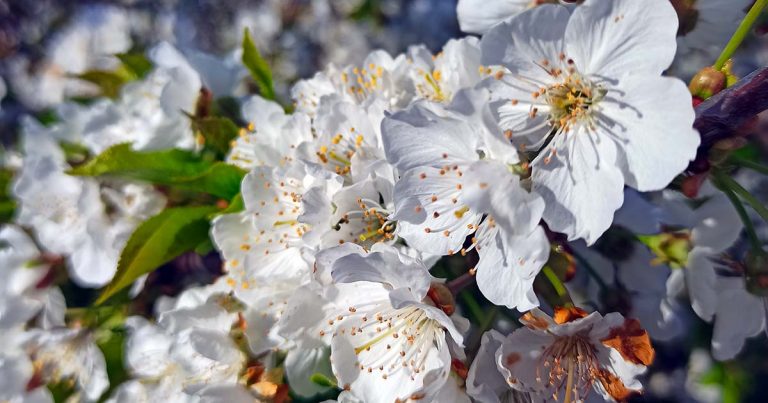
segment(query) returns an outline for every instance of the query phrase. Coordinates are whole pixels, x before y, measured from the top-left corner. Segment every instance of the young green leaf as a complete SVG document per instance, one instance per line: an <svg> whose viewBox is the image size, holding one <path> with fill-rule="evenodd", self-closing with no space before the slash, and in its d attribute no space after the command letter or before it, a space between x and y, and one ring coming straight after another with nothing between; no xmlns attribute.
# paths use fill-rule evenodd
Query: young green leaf
<svg viewBox="0 0 768 403"><path fill-rule="evenodd" d="M219 162L213 162L205 161L192 152L175 149L159 151L143 152L133 150L130 144L118 144L108 149L88 162L68 171L69 175L84 176L107 176L138 180L206 193L229 200L239 192L240 184L245 174L243 170L235 166Z"/></svg>
<svg viewBox="0 0 768 403"><path fill-rule="evenodd" d="M310 381L315 384L319 386L326 387L337 387L336 381L321 373L315 373L310 376Z"/></svg>
<svg viewBox="0 0 768 403"><path fill-rule="evenodd" d="M115 276L102 292L96 302L97 305L102 303L117 292L126 287L141 276L151 272L185 252L192 250L202 243L208 236L210 225L207 216L216 210L216 206L204 206L200 207L182 207L170 208L165 210L141 224L133 233L122 251Z"/></svg>
<svg viewBox="0 0 768 403"><path fill-rule="evenodd" d="M118 71L90 70L76 76L76 78L89 82L97 86L103 96L114 99L118 96L121 89L130 79L126 74L122 74Z"/></svg>
<svg viewBox="0 0 768 403"><path fill-rule="evenodd" d="M274 100L275 96L272 78L272 73L267 63L263 58L254 43L250 35L249 31L245 29L243 38L242 47L243 52L241 60L248 70L258 86L262 97L267 99Z"/></svg>
<svg viewBox="0 0 768 403"><path fill-rule="evenodd" d="M129 71L138 79L144 78L152 68L152 64L144 54L139 52L131 52L127 53L122 53L114 55L122 62L123 67Z"/></svg>

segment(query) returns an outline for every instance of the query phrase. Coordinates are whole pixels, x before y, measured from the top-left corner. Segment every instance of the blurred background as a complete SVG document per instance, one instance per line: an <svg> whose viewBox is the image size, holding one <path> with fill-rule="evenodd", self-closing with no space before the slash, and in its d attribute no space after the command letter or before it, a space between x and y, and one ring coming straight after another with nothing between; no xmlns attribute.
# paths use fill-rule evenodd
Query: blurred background
<svg viewBox="0 0 768 403"><path fill-rule="evenodd" d="M83 84L67 78L95 69L108 69L115 60L107 55L129 52L140 52L161 41L166 41L187 52L196 50L223 57L239 48L244 29L249 29L257 45L272 66L276 89L286 100L289 86L298 79L309 77L329 63L340 65L361 62L372 49L384 49L392 53L402 52L411 44L422 43L438 51L447 40L460 35L456 14L456 0L122 0L104 1L82 0L0 0L0 87L2 140L7 145L12 141L15 124L22 113L38 113L62 101L64 97L77 94Z"/></svg>
<svg viewBox="0 0 768 403"><path fill-rule="evenodd" d="M222 57L238 52L244 29L249 29L257 45L272 67L277 92L282 99L289 99L289 88L297 79L310 77L329 63L340 65L361 62L372 49L384 49L393 54L404 52L409 45L423 44L436 53L449 38L461 37L456 16L456 0L124 0L102 1L74 0L0 0L0 139L7 148L14 143L20 117L29 114L42 118L50 109L65 99L87 93L86 84L72 78L88 71L114 67L114 53L142 52L161 41L166 41L185 51L200 51ZM646 378L647 393L636 400L660 402L701 401L768 401L760 386L768 379L768 352L763 339L752 340L736 362L714 363L709 354L711 326L700 321L690 312L688 327L690 331L682 340L656 345L657 359ZM744 75L768 62L768 47L765 38L756 36L738 54L734 68L737 75ZM174 268L158 272L157 281L179 286L173 277ZM767 184L754 187L768 189Z"/></svg>

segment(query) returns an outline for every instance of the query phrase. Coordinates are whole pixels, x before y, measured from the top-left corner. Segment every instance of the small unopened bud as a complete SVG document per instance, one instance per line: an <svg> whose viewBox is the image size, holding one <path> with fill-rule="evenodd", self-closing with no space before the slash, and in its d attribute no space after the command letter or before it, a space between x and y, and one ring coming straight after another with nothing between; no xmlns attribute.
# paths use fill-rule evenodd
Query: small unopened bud
<svg viewBox="0 0 768 403"><path fill-rule="evenodd" d="M455 300L449 288L445 284L433 282L430 286L427 295L431 302L449 316L453 314L456 311Z"/></svg>
<svg viewBox="0 0 768 403"><path fill-rule="evenodd" d="M558 245L550 251L550 255L547 264L556 274L566 282L571 281L576 274L576 263L573 255L564 248Z"/></svg>
<svg viewBox="0 0 768 403"><path fill-rule="evenodd" d="M726 88L727 80L726 74L711 67L705 67L694 76L689 85L689 90L693 96L706 100Z"/></svg>
<svg viewBox="0 0 768 403"><path fill-rule="evenodd" d="M695 7L695 0L670 0L670 1L678 16L678 20L679 22L677 35L683 37L695 29L699 19L699 12Z"/></svg>
<svg viewBox="0 0 768 403"><path fill-rule="evenodd" d="M755 295L763 297L768 297L768 254L764 251L760 251L758 252L751 252L747 254L746 261L746 287L749 292Z"/></svg>
<svg viewBox="0 0 768 403"><path fill-rule="evenodd" d="M451 364L451 370L458 376L463 380L466 380L469 371L466 365L463 361L456 359L452 359Z"/></svg>
<svg viewBox="0 0 768 403"><path fill-rule="evenodd" d="M685 177L681 183L681 190L684 195L689 198L693 198L697 197L700 190L703 184L708 177L708 173L706 172Z"/></svg>
<svg viewBox="0 0 768 403"><path fill-rule="evenodd" d="M687 266L689 253L692 248L691 236L688 231L679 231L675 232L666 232L655 235L639 235L637 238L651 250L657 257L650 263L655 264L666 264L672 268L682 268Z"/></svg>

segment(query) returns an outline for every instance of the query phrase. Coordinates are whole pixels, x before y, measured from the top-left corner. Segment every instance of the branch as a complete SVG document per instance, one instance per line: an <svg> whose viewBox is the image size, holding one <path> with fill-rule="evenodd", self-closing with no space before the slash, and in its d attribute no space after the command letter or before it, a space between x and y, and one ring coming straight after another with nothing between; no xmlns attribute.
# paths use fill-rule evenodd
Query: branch
<svg viewBox="0 0 768 403"><path fill-rule="evenodd" d="M768 67L763 67L738 81L735 85L722 91L696 107L696 119L693 126L700 132L702 141L697 154L697 160L706 160L709 149L719 141L733 136L752 119L761 112L768 109ZM690 167L696 166L695 161Z"/></svg>

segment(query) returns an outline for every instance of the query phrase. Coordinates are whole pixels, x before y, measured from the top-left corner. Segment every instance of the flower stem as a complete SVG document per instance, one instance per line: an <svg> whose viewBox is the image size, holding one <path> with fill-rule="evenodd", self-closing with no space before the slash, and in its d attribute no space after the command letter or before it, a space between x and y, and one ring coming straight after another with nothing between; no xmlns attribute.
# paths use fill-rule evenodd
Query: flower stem
<svg viewBox="0 0 768 403"><path fill-rule="evenodd" d="M762 246L753 224L743 204L737 195L724 183L723 178L729 179L726 174L716 169L713 173L715 185L726 195L735 209L741 220L744 225L751 246L754 251L762 251Z"/></svg>
<svg viewBox="0 0 768 403"><path fill-rule="evenodd" d="M752 170L765 175L768 175L768 166L757 163L744 158L738 157L731 155L729 161L738 166Z"/></svg>
<svg viewBox="0 0 768 403"><path fill-rule="evenodd" d="M719 176L718 179L729 189L750 205L761 217L764 220L768 223L768 208L764 205L746 189L726 174L719 172Z"/></svg>
<svg viewBox="0 0 768 403"><path fill-rule="evenodd" d="M475 323L480 324L485 322L486 317L482 307L475 299L471 292L463 292L459 294L459 296L466 307L469 314L475 321Z"/></svg>
<svg viewBox="0 0 768 403"><path fill-rule="evenodd" d="M725 64L732 56L741 44L751 29L751 28L764 8L768 5L768 0L756 0L754 4L729 41L713 66L717 70L721 70Z"/></svg>
<svg viewBox="0 0 768 403"><path fill-rule="evenodd" d="M475 277L472 273L467 272L456 278L447 282L445 285L451 292L455 297L463 290L467 287L475 283Z"/></svg>
<svg viewBox="0 0 768 403"><path fill-rule="evenodd" d="M565 305L573 305L572 299L567 289L554 271L548 266L543 266L542 272L549 282L553 288L557 295Z"/></svg>

